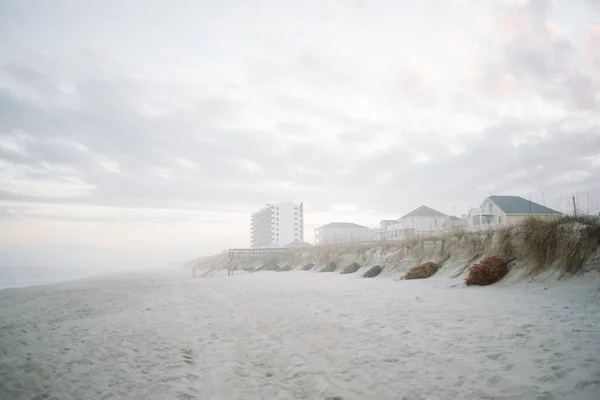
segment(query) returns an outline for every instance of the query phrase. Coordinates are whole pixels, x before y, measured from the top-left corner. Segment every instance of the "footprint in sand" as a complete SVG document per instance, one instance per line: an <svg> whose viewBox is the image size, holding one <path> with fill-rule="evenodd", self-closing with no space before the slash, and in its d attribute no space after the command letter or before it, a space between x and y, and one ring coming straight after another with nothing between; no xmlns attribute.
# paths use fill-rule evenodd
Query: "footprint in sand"
<svg viewBox="0 0 600 400"><path fill-rule="evenodd" d="M190 349L182 349L182 355L184 363L188 364L189 365L194 365L195 363L193 355L193 351Z"/></svg>
<svg viewBox="0 0 600 400"><path fill-rule="evenodd" d="M33 397L31 400L50 400L51 397L50 394L46 393L42 393Z"/></svg>
<svg viewBox="0 0 600 400"><path fill-rule="evenodd" d="M507 356L506 355L510 353L494 353L492 354L488 354L487 357L488 358L495 361L505 361L507 360Z"/></svg>
<svg viewBox="0 0 600 400"><path fill-rule="evenodd" d="M582 381L578 383L575 387L576 390L589 390L597 387L600 386L600 380L596 380L594 381Z"/></svg>
<svg viewBox="0 0 600 400"><path fill-rule="evenodd" d="M488 379L487 382L488 385L493 386L505 385L509 382L504 378L499 376L495 376Z"/></svg>
<svg viewBox="0 0 600 400"><path fill-rule="evenodd" d="M197 399L198 397L192 394L186 393L182 393L177 396L178 399L185 400L190 400Z"/></svg>

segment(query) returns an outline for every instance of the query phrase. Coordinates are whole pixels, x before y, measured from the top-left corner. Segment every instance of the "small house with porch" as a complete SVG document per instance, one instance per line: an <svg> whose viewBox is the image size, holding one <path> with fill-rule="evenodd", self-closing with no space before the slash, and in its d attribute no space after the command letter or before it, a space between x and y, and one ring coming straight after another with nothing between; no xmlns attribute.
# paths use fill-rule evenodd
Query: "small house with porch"
<svg viewBox="0 0 600 400"><path fill-rule="evenodd" d="M488 197L484 200L479 208L473 208L469 211L468 220L469 229L472 231L481 231L509 226L516 225L522 222L526 219L532 217L548 220L560 218L562 214L555 210L518 196L501 196L496 195Z"/></svg>

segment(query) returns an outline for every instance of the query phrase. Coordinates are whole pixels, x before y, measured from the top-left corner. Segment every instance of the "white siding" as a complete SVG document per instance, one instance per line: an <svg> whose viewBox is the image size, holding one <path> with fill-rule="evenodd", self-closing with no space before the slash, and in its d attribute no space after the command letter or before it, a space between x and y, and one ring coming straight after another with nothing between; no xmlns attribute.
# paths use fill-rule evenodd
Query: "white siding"
<svg viewBox="0 0 600 400"><path fill-rule="evenodd" d="M386 233L386 239L403 239L416 237L435 236L443 232L444 228L449 218L445 216L426 216L424 217L408 217L400 219L397 224L388 226Z"/></svg>
<svg viewBox="0 0 600 400"><path fill-rule="evenodd" d="M527 219L532 217L543 220L549 221L558 219L562 216L559 214L512 214L507 217L507 223L510 225L515 225L519 224L523 222Z"/></svg>
<svg viewBox="0 0 600 400"><path fill-rule="evenodd" d="M332 227L324 226L315 230L315 244L319 245L326 244L349 243L361 242L370 240L372 234L370 229L366 227Z"/></svg>
<svg viewBox="0 0 600 400"><path fill-rule="evenodd" d="M508 219L505 213L493 202L489 199L486 199L479 208L474 208L469 211L468 226L470 231L482 231L499 228L508 224Z"/></svg>
<svg viewBox="0 0 600 400"><path fill-rule="evenodd" d="M295 241L300 241L304 240L303 229L303 207L302 203L298 204L288 203L280 203L276 204L269 204L265 207L252 215L251 222L251 248L281 247L289 244Z"/></svg>
<svg viewBox="0 0 600 400"><path fill-rule="evenodd" d="M531 217L546 220L551 220L560 218L561 214L506 214L490 199L485 199L480 208L474 208L469 211L468 224L469 231L475 232L498 229L503 227L516 225Z"/></svg>

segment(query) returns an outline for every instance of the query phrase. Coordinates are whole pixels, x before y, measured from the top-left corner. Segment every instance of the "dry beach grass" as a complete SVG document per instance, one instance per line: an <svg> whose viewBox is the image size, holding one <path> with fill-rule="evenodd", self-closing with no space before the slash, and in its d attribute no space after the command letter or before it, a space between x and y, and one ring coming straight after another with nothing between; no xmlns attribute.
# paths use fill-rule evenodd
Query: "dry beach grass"
<svg viewBox="0 0 600 400"><path fill-rule="evenodd" d="M440 267L436 263L430 262L425 262L427 263L420 264L410 269L407 273L403 275L402 279L408 280L413 279L424 279L428 278L432 276L437 272Z"/></svg>

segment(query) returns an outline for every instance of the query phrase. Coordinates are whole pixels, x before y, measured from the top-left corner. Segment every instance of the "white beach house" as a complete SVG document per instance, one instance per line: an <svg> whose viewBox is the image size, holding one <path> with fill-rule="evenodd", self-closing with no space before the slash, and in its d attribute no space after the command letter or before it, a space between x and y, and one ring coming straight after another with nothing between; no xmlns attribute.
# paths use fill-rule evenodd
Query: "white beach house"
<svg viewBox="0 0 600 400"><path fill-rule="evenodd" d="M397 223L387 226L386 235L386 239L391 240L400 240L409 238L420 237L435 236L443 232L449 218L449 216L424 205L398 219Z"/></svg>
<svg viewBox="0 0 600 400"><path fill-rule="evenodd" d="M356 243L371 240L372 234L372 230L365 226L347 222L333 222L315 229L315 245L346 243Z"/></svg>
<svg viewBox="0 0 600 400"><path fill-rule="evenodd" d="M556 219L563 215L559 212L534 202L518 196L501 196L495 195L489 197L484 200L479 208L473 208L469 211L468 218L468 226L470 231L478 231L498 228L517 224L530 217L545 219Z"/></svg>

